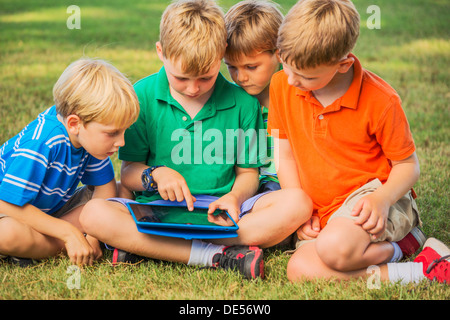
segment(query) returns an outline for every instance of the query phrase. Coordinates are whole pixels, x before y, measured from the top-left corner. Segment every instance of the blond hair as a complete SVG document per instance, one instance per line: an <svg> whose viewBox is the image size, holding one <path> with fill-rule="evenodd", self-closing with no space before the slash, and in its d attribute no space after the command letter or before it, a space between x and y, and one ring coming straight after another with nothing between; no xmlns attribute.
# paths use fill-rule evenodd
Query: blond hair
<svg viewBox="0 0 450 320"><path fill-rule="evenodd" d="M226 49L226 56L232 60L238 60L241 54L250 55L268 51L276 52L278 31L283 19L283 15L279 9L279 5L271 1L257 0L246 0L238 3L231 7L225 15L225 22L228 36L227 41L228 45Z"/></svg>
<svg viewBox="0 0 450 320"><path fill-rule="evenodd" d="M161 19L160 28L160 41L163 56L171 61L175 61L181 58L181 67L185 73L196 76L204 74L208 72L213 64L221 60L224 56L226 45L226 30L222 10L213 0L179 0L169 5L164 12Z"/></svg>
<svg viewBox="0 0 450 320"><path fill-rule="evenodd" d="M335 64L349 53L354 47L359 34L360 17L357 11L351 0L302 0L295 4L291 9L286 16L279 30L278 47L281 59L288 64L295 66L298 69L313 68L319 65L326 65Z"/></svg>
<svg viewBox="0 0 450 320"><path fill-rule="evenodd" d="M79 116L84 124L94 121L106 124L112 123L121 128L129 126L136 121L139 113L139 102L132 85L128 79L116 68L110 64L102 60L98 59L82 58L72 63L67 67L53 87L53 95L57 112L65 118L73 114Z"/></svg>

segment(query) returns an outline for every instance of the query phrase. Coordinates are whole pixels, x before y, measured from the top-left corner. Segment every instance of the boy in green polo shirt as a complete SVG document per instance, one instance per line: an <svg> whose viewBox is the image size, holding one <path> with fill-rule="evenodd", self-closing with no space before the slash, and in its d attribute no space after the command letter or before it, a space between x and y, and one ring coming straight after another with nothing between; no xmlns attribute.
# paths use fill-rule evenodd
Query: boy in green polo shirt
<svg viewBox="0 0 450 320"><path fill-rule="evenodd" d="M90 201L81 215L81 222L91 235L116 248L113 261L125 261L136 255L169 261L175 261L189 264L238 269L247 278L263 277L263 263L261 247L271 246L282 241L310 217L312 208L304 205L310 200L299 190L293 189L254 196L258 186L258 169L265 161L266 145L259 146L258 137L260 130L265 140L265 131L258 101L237 86L225 80L219 72L221 61L226 47L227 35L222 11L212 0L189 0L171 3L163 14L160 27L160 40L156 45L158 55L164 66L160 71L135 83L135 90L140 102L141 112L137 121L125 134L125 146L119 150L119 158L123 161L121 173L122 190L131 190L136 196L136 202L147 202L160 199L175 201L185 201L189 210L193 210L197 197L209 196L214 199L209 206L210 220L223 225L230 223L212 215L216 209L226 210L239 224L238 237L218 240L216 244L196 240L190 241L179 238L154 236L138 232L136 226L125 205L129 199L111 199L114 201ZM240 219L241 214L251 212ZM245 140L235 138L245 136Z"/></svg>

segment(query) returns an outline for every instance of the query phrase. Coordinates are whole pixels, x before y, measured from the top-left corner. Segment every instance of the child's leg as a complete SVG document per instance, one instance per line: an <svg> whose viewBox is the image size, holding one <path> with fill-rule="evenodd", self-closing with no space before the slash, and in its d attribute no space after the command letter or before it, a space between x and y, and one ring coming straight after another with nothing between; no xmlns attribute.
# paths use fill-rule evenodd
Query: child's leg
<svg viewBox="0 0 450 320"><path fill-rule="evenodd" d="M137 255L162 260L197 265L220 267L227 269L236 269L248 278L264 277L261 249L254 247L226 247L222 245L216 245L199 241L190 241L179 238L165 237L141 233L137 229L134 221L127 209L122 203L98 199L92 199L84 208L80 218L81 222L87 233L109 245Z"/></svg>
<svg viewBox="0 0 450 320"><path fill-rule="evenodd" d="M446 283L450 283L450 249L443 243L433 238L429 238L425 244L423 250L416 258L414 262L394 263L390 263L378 265L379 269L379 277L380 281L389 281L393 283L417 283L425 279ZM294 254L288 263L287 272L289 280L293 282L317 278L321 278L349 279L355 277L363 277L373 274L367 267L352 271L339 271L329 267L319 255L316 249L316 242L309 242L301 246Z"/></svg>
<svg viewBox="0 0 450 320"><path fill-rule="evenodd" d="M355 272L359 274L369 266L385 263L398 259L397 253L400 249L389 241L400 241L415 227L420 224L417 208L410 191L390 208L385 231L380 240L388 240L386 241L372 242L369 234L361 226L354 224L355 217L351 215L352 210L359 199L375 191L382 184L379 180L375 179L356 190L346 199L341 207L331 216L312 247L314 252L323 264L324 268L319 264L311 265L306 261L308 268L300 270L296 267L300 259L300 253L296 252L289 267L292 278L300 278L303 271L307 273L309 269L313 269L323 277L332 274L331 270L338 272L337 278L345 278Z"/></svg>
<svg viewBox="0 0 450 320"><path fill-rule="evenodd" d="M361 268L365 268L371 265L376 265L390 261L394 253L394 247L388 241L372 242L369 234L352 220L344 217L332 219L320 233L316 242L316 250L321 258L327 265L336 270L341 271L357 270Z"/></svg>
<svg viewBox="0 0 450 320"><path fill-rule="evenodd" d="M312 203L309 197L300 189L284 189L268 193L260 197L255 203L251 211L240 219L238 223L239 229L237 238L221 239L219 243L229 245L237 245L241 244L248 245L256 245L260 247L271 247L281 242L298 229L298 227L310 218L312 211Z"/></svg>
<svg viewBox="0 0 450 320"><path fill-rule="evenodd" d="M40 233L27 225L22 223L11 217L5 216L0 218L0 253L11 256L25 258L29 258L38 260L54 256L65 251L65 245L63 241ZM80 224L79 217L84 205L81 205L74 208L67 208L71 211L61 213L62 215L59 219L69 222L82 232L85 233ZM98 241L94 241L94 239L87 239L91 246L95 247L97 258L101 256L101 251L98 245Z"/></svg>
<svg viewBox="0 0 450 320"><path fill-rule="evenodd" d="M64 243L59 240L42 234L36 231L32 228L10 217L6 216L0 219L0 254L10 256L35 259L37 260L53 256L61 252L64 247Z"/></svg>
<svg viewBox="0 0 450 320"><path fill-rule="evenodd" d="M36 259L41 259L56 255L66 249L63 241L40 233L27 225L20 222L10 217L0 214L0 253L16 257ZM82 232L81 226L79 222L79 216L83 205L92 197L93 191L90 187L85 186L78 189L65 205L53 214L54 218L62 219L72 224Z"/></svg>
<svg viewBox="0 0 450 320"><path fill-rule="evenodd" d="M306 243L295 251L288 263L287 272L288 279L293 282L296 282L304 280L309 280L322 278L323 279L340 279L345 280L354 277L362 276L365 274L360 270L349 272L341 272L333 269L324 263L318 255L315 246L315 241Z"/></svg>
<svg viewBox="0 0 450 320"><path fill-rule="evenodd" d="M85 207L80 218L83 226L87 233L99 240L111 246L139 255L156 259L184 263L188 263L191 249L191 241L186 240L179 238L163 237L145 234L138 231L132 217L127 209L123 204L116 202L99 199L92 199Z"/></svg>
<svg viewBox="0 0 450 320"><path fill-rule="evenodd" d="M374 243L370 241L369 235L360 227L354 224L352 220L340 217L332 220L321 232L316 241L307 243L296 250L289 262L288 267L288 277L292 282L304 278L308 279L315 278L327 278L350 279L348 278L367 275L367 267L374 265L379 265L389 261L393 254L393 246L386 241Z"/></svg>

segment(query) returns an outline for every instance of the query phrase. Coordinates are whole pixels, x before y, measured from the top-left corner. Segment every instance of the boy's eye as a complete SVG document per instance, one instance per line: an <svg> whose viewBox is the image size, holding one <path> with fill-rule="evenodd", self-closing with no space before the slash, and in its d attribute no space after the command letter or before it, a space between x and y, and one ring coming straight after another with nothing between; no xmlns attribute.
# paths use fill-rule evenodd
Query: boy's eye
<svg viewBox="0 0 450 320"><path fill-rule="evenodd" d="M258 67L256 66L247 66L247 69L252 70L254 70Z"/></svg>
<svg viewBox="0 0 450 320"><path fill-rule="evenodd" d="M175 78L179 81L186 81L187 79L188 78L177 77Z"/></svg>
<svg viewBox="0 0 450 320"><path fill-rule="evenodd" d="M200 80L206 82L211 80L213 78L211 77L207 77L205 78L200 78Z"/></svg>

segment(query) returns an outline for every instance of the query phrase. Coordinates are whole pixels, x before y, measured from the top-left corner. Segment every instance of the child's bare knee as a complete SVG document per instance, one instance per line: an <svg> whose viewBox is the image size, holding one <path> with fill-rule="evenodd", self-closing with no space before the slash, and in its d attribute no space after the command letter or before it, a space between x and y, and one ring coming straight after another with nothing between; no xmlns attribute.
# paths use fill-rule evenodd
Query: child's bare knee
<svg viewBox="0 0 450 320"><path fill-rule="evenodd" d="M317 253L321 260L330 268L337 271L348 271L351 266L352 260L354 253L355 248L347 241L344 232L328 232L320 235L316 242L316 247Z"/></svg>
<svg viewBox="0 0 450 320"><path fill-rule="evenodd" d="M102 199L92 199L85 204L79 218L84 230L86 231L96 226L100 223L103 218L103 214L105 211L106 204L106 200Z"/></svg>
<svg viewBox="0 0 450 320"><path fill-rule="evenodd" d="M30 238L25 234L29 228L24 228L21 223L10 217L5 217L0 220L0 253L7 254L12 254L20 249L20 247L24 245L24 241Z"/></svg>

